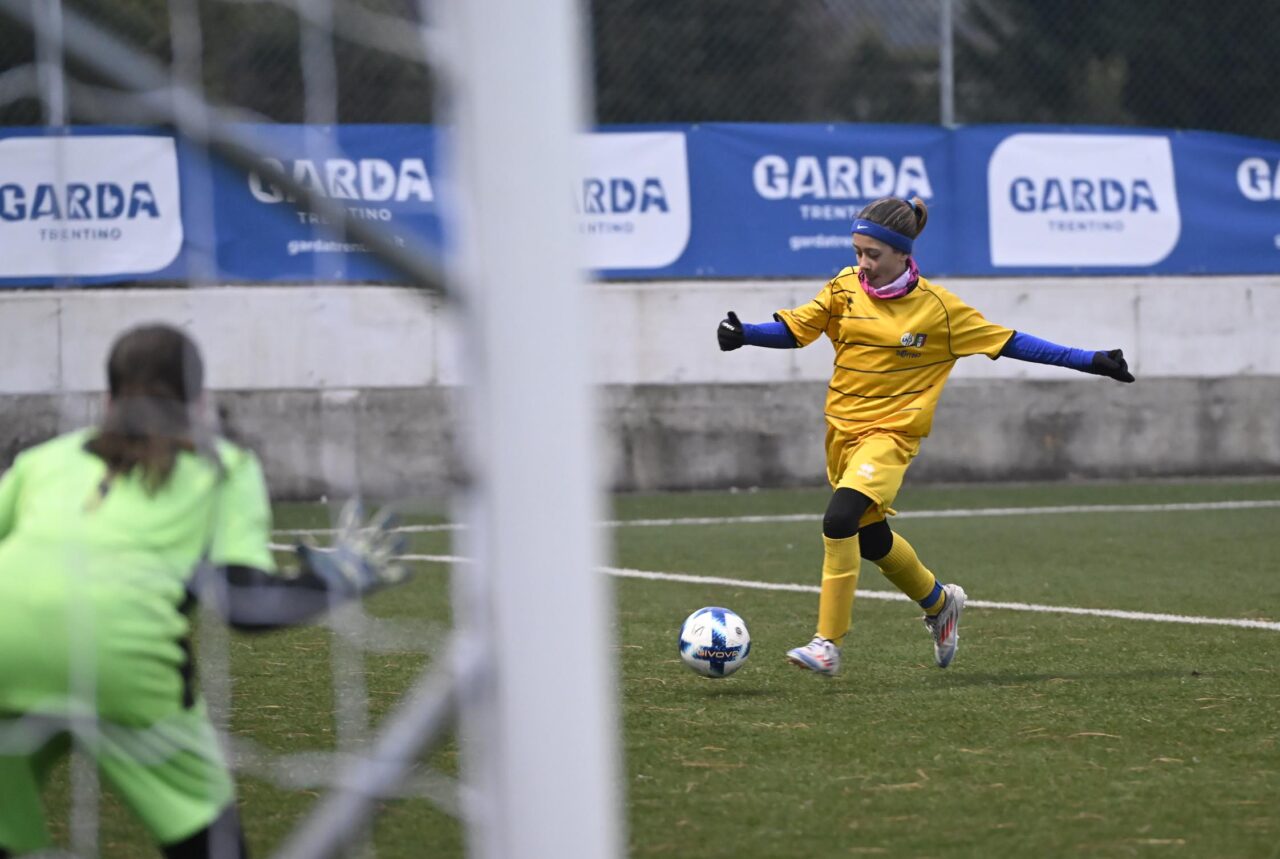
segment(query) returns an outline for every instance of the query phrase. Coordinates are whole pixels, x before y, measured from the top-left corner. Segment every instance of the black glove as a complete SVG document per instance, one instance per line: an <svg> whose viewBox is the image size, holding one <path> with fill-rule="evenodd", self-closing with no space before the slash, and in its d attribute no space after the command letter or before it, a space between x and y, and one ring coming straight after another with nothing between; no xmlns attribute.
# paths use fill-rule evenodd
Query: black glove
<svg viewBox="0 0 1280 859"><path fill-rule="evenodd" d="M745 343L745 335L743 327L735 312L729 311L726 318L720 322L717 331L719 347L722 351L730 351L742 347Z"/></svg>
<svg viewBox="0 0 1280 859"><path fill-rule="evenodd" d="M1130 383L1134 382L1135 378L1129 370L1121 349L1115 349L1108 351L1098 351L1094 353L1091 366L1086 372L1108 377L1121 382Z"/></svg>

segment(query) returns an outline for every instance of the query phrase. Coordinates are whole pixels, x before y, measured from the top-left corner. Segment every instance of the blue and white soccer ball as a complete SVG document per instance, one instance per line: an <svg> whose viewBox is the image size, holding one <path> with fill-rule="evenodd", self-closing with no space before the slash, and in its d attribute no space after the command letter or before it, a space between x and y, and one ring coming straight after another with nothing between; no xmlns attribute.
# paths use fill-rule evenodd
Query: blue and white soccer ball
<svg viewBox="0 0 1280 859"><path fill-rule="evenodd" d="M704 607L692 613L684 622L680 630L679 647L682 660L689 668L697 673L714 678L726 677L741 668L747 659L750 651L750 636L745 623L741 617L732 611L721 607Z"/></svg>

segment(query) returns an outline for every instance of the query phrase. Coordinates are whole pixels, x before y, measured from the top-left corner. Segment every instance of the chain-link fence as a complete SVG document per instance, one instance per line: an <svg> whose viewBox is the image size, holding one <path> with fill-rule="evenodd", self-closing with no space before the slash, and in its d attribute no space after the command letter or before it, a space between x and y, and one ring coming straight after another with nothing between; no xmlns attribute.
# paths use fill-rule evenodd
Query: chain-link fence
<svg viewBox="0 0 1280 859"><path fill-rule="evenodd" d="M1225 131L1280 138L1280 7L1266 0L1232 0L1214 5L1192 0L1127 0L1123 4L1090 0L612 0L594 0L593 11L597 113L601 122L698 121L945 122L948 103L956 123L1014 122L1137 125Z"/></svg>
<svg viewBox="0 0 1280 859"><path fill-rule="evenodd" d="M280 122L327 121L331 118L345 123L426 122L431 120L432 78L419 28L419 0L149 0L38 0L43 3L57 2L156 59L200 77L206 97L214 104L235 106ZM13 84L6 88L0 75L0 126L43 122L37 91ZM31 31L0 18L0 74L20 70L36 58ZM69 77L94 83L94 76L68 63ZM308 116L308 97L325 103L321 112L330 116ZM73 121L84 122L85 116L72 116Z"/></svg>
<svg viewBox="0 0 1280 859"><path fill-rule="evenodd" d="M1129 0L1117 4L1090 0L590 0L596 116L600 123L692 122L703 121L958 123L1016 122L1127 125L1213 130L1280 139L1280 7L1269 0ZM212 101L248 107L276 121L304 121L309 73L302 58L316 55L304 45L331 44L336 81L335 117L342 122L422 122L431 120L432 75L415 29L401 24L420 20L425 2L410 0L62 0L148 53L167 61L173 57L173 11L198 8L203 81ZM22 67L34 57L29 31L0 27L0 71ZM0 108L0 124L39 123L42 114L35 99L10 86ZM493 57L518 80L522 60L517 57Z"/></svg>

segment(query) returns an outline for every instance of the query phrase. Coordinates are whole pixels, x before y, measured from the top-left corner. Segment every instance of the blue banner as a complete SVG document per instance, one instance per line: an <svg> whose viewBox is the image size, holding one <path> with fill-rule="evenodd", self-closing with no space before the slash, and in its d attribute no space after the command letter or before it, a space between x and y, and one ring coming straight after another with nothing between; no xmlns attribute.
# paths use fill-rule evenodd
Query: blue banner
<svg viewBox="0 0 1280 859"><path fill-rule="evenodd" d="M861 206L880 196L917 196L941 207L936 216L944 222L954 199L949 146L950 132L924 126L703 124L687 129L693 229L686 252L656 277L714 277L828 275L851 263L851 223ZM943 229L921 241L933 253L944 257L951 252ZM613 276L654 277L655 272L629 271L604 273Z"/></svg>
<svg viewBox="0 0 1280 859"><path fill-rule="evenodd" d="M713 124L604 128L582 138L581 173L570 190L586 265L605 279L827 277L853 261L849 228L859 209L880 196L921 197L929 207L929 221L914 250L922 269L938 275L1235 274L1280 272L1280 143L1212 133L1088 127L982 126L950 130L929 126ZM260 177L206 160L201 150L156 129L92 127L55 136L38 129L0 130L0 286L88 284L130 281L310 282L393 281L396 276L361 246L335 236L314 216L296 211L285 193ZM439 132L427 126L301 126L245 125L276 167L393 235L441 246Z"/></svg>
<svg viewBox="0 0 1280 859"><path fill-rule="evenodd" d="M441 245L441 220L436 201L436 131L428 126L343 126L322 129L303 126L257 126L250 128L263 150L274 153L274 165L283 168L293 179L344 205L350 216L378 224L395 236L414 236L434 246ZM298 280L330 282L396 280L396 275L361 246L335 236L315 215L296 210L287 195L256 174L246 175L222 165L215 170L213 183L217 266L224 278L247 281Z"/></svg>

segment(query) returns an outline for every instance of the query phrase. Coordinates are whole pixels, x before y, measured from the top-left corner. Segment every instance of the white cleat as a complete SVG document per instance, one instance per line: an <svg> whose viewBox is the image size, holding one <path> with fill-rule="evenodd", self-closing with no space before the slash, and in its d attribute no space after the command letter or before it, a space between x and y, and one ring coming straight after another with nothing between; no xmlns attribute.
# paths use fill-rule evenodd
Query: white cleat
<svg viewBox="0 0 1280 859"><path fill-rule="evenodd" d="M825 676L832 676L838 671L840 662L840 648L836 646L834 642L816 635L807 645L789 650L786 655L787 660L793 664L803 668Z"/></svg>
<svg viewBox="0 0 1280 859"><path fill-rule="evenodd" d="M926 615L922 620L934 639L935 658L936 664L941 668L946 668L953 660L958 648L958 626L967 596L963 588L955 584L948 584L943 587L946 597L945 605L939 614L933 617Z"/></svg>

